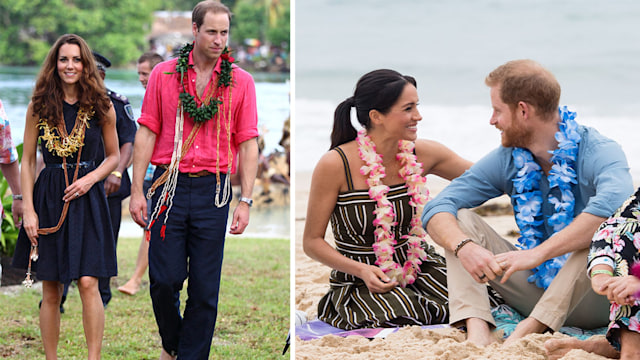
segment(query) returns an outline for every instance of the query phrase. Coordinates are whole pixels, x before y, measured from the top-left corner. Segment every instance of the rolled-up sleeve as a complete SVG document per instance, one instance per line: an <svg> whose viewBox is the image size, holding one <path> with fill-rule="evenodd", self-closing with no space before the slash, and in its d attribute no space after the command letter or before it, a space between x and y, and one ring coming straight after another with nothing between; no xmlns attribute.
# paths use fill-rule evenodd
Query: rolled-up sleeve
<svg viewBox="0 0 640 360"><path fill-rule="evenodd" d="M152 71L146 88L140 116L138 123L147 127L156 135L160 134L162 123L162 100L161 98L164 88L165 92L170 85L165 82L175 77L163 73L167 69L166 62L157 65ZM177 87L175 84L173 88Z"/></svg>
<svg viewBox="0 0 640 360"><path fill-rule="evenodd" d="M239 96L235 99L234 114L235 123L234 134L235 147L243 142L256 137L259 135L257 128L258 119L255 84L251 75L247 72L239 68L235 68L236 78L238 89L233 91L235 96L236 92Z"/></svg>
<svg viewBox="0 0 640 360"><path fill-rule="evenodd" d="M443 212L450 213L455 216L460 208L471 208L476 207L490 199L503 195L509 186L509 180L511 177L507 172L510 156L507 149L500 147L490 153L475 164L462 175L454 180L438 195L426 204L423 210L422 218L423 226L426 226L428 222L435 214Z"/></svg>

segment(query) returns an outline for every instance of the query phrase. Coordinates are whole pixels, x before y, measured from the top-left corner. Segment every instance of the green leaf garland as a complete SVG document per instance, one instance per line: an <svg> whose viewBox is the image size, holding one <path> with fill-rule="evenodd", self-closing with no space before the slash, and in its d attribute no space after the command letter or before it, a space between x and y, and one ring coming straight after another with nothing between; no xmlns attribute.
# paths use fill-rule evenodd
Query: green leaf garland
<svg viewBox="0 0 640 360"><path fill-rule="evenodd" d="M200 122L204 122L214 117L218 110L218 105L223 102L213 97L208 105L202 104L198 107L194 96L187 91L185 86L186 78L186 74L189 68L189 54L193 48L193 44L186 44L180 51L178 60L176 66L176 70L180 75L180 81L182 85L183 91L179 94L179 98L185 111L193 118L196 123ZM217 88L230 86L231 82L232 65L235 59L230 56L230 51L226 46L221 55L221 72L218 78Z"/></svg>

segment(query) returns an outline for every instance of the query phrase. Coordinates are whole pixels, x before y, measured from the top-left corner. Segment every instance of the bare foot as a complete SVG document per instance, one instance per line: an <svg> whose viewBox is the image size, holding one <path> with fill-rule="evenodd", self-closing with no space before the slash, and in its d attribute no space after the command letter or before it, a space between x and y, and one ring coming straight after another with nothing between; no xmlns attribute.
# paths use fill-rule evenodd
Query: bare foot
<svg viewBox="0 0 640 360"><path fill-rule="evenodd" d="M467 340L472 343L479 346L486 346L492 343L497 341L496 337L494 336L488 323L482 319L476 318L470 318L466 320L467 334Z"/></svg>
<svg viewBox="0 0 640 360"><path fill-rule="evenodd" d="M555 360L560 359L570 351L574 349L579 349L609 358L619 358L620 354L611 346L604 336L596 336L582 341L571 337L567 338L547 340L544 345L549 360Z"/></svg>
<svg viewBox="0 0 640 360"><path fill-rule="evenodd" d="M163 347L161 353L159 360L174 360L178 357L176 356L171 356Z"/></svg>
<svg viewBox="0 0 640 360"><path fill-rule="evenodd" d="M133 296L134 295L140 290L140 287L141 281L137 281L133 279L130 279L129 281L122 286L118 287L118 291L127 295Z"/></svg>
<svg viewBox="0 0 640 360"><path fill-rule="evenodd" d="M521 321L516 327L513 333L505 340L504 345L508 346L516 341L529 334L536 333L543 333L548 327L534 318L528 317Z"/></svg>

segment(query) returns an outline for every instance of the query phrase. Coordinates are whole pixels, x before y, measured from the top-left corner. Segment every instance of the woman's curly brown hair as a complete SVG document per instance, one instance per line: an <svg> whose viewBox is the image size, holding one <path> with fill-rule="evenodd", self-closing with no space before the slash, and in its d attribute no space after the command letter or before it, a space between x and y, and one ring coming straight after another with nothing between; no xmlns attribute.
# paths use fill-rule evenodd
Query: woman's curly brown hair
<svg viewBox="0 0 640 360"><path fill-rule="evenodd" d="M60 37L50 50L44 62L37 78L32 98L32 104L35 115L42 119L46 119L50 126L55 126L64 122L62 109L64 98L64 94L62 86L62 80L58 74L57 65L59 49L65 44L74 44L79 46L83 68L81 76L77 84L78 105L82 108L93 107L96 119L104 119L111 105L110 100L106 94L106 89L103 81L98 72L94 58L88 45L80 36L73 34L65 34Z"/></svg>

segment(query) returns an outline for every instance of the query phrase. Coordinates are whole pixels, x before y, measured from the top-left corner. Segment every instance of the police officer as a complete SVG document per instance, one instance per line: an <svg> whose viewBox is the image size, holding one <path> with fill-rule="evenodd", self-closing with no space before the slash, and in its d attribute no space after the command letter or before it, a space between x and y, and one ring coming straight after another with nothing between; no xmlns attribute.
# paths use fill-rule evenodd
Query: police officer
<svg viewBox="0 0 640 360"><path fill-rule="evenodd" d="M126 97L107 88L107 93L111 100L114 106L116 114L116 125L119 142L120 154L120 161L117 167L104 181L104 185L109 207L112 226L114 237L117 241L120 227L122 210L121 202L130 195L131 183L127 170L132 160L133 143L136 131L135 119L133 113L132 107ZM106 307L111 298L110 278L99 278L99 287L103 304ZM111 62L106 58L100 54L94 51L93 53L99 72L104 80L107 68L111 67Z"/></svg>

